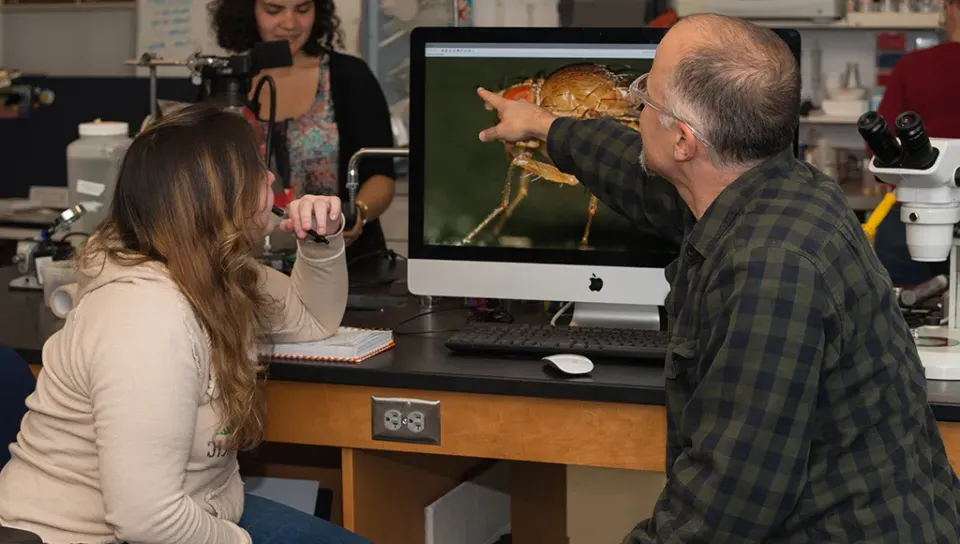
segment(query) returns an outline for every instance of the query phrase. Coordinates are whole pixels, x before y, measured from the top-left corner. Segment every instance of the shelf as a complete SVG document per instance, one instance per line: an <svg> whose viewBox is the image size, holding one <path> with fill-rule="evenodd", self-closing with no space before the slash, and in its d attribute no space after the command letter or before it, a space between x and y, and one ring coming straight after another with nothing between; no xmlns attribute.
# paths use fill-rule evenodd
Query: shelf
<svg viewBox="0 0 960 544"><path fill-rule="evenodd" d="M769 27L804 29L834 29L841 30L846 29L875 30L937 30L941 15L937 12L910 12L906 13L892 12L851 12L843 19L831 21L797 20L771 21L752 21L758 24Z"/></svg>
<svg viewBox="0 0 960 544"><path fill-rule="evenodd" d="M848 14L845 25L850 28L879 29L920 29L935 30L939 24L940 16L939 12L907 13L873 13L856 12Z"/></svg>
<svg viewBox="0 0 960 544"><path fill-rule="evenodd" d="M800 124L807 124L834 125L856 125L859 119L860 115L854 116L844 115L840 116L834 115L827 115L819 111L815 110L805 117L800 117Z"/></svg>
<svg viewBox="0 0 960 544"><path fill-rule="evenodd" d="M132 10L136 9L136 1L105 1L103 2L61 2L25 3L12 3L0 4L0 11L11 13L50 12L89 11L122 10Z"/></svg>

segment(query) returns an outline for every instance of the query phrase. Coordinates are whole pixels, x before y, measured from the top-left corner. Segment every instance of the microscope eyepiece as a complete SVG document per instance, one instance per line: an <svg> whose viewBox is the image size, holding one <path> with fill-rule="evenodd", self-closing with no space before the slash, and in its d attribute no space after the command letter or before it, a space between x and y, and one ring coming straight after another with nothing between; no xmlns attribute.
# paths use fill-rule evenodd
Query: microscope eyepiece
<svg viewBox="0 0 960 544"><path fill-rule="evenodd" d="M910 111L900 113L896 120L896 126L898 131L908 130L912 130L916 128L923 129L921 119L917 113Z"/></svg>
<svg viewBox="0 0 960 544"><path fill-rule="evenodd" d="M908 111L900 114L896 120L895 125L903 150L903 167L913 169L924 170L930 167L937 161L938 151L932 146L920 116L916 112Z"/></svg>
<svg viewBox="0 0 960 544"><path fill-rule="evenodd" d="M902 155L902 150L901 146L883 118L877 112L871 111L863 114L859 119L857 126L859 133L874 155L877 165L883 167L890 167L897 164L900 160Z"/></svg>

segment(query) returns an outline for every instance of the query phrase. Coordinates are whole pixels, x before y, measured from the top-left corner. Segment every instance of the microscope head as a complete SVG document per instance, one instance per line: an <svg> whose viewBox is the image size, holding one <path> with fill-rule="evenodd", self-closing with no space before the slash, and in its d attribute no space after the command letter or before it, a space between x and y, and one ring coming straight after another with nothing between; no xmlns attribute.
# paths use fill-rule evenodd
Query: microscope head
<svg viewBox="0 0 960 544"><path fill-rule="evenodd" d="M868 168L879 181L896 186L897 200L902 203L901 220L906 224L906 239L911 258L916 261L935 262L948 260L953 245L954 227L960 219L960 140L929 138L919 115L910 111L902 113L895 120L896 137L879 114L872 111L862 115L858 122L858 130L874 155Z"/></svg>
<svg viewBox="0 0 960 544"><path fill-rule="evenodd" d="M17 70L12 70L8 69L0 68L0 90L4 90L12 87L14 81L20 77L20 72Z"/></svg>

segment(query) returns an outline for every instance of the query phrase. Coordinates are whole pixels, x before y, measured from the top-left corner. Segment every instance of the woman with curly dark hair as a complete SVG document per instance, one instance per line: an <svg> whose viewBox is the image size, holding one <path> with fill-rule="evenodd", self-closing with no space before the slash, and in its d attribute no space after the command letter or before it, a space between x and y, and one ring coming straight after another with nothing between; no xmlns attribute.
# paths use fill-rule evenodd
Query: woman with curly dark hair
<svg viewBox="0 0 960 544"><path fill-rule="evenodd" d="M289 42L294 61L292 67L264 70L275 79L277 90L277 126L272 138L275 150L271 163L284 187L292 188L294 199L306 194L336 195L346 198L346 178L349 159L360 147L390 147L394 145L390 115L384 95L374 75L363 60L336 51L343 41L333 0L215 0L210 7L218 44L224 49L239 53L249 51L259 41L285 40ZM348 244L347 258L352 261L362 256L382 254L387 247L378 219L391 203L395 193L393 160L388 158L361 161L359 172L360 186L356 200L357 222L343 235ZM259 98L261 104L269 104L269 89L265 88ZM265 137L266 122L260 128Z"/></svg>

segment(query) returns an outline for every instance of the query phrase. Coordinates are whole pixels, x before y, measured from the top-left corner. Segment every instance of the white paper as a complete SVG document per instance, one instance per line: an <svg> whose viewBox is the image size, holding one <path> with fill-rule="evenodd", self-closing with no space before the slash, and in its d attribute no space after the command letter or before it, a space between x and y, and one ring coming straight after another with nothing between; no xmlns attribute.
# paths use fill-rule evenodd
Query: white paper
<svg viewBox="0 0 960 544"><path fill-rule="evenodd" d="M96 197L100 197L104 192L106 188L105 184L79 179L77 183L77 191L79 194Z"/></svg>

